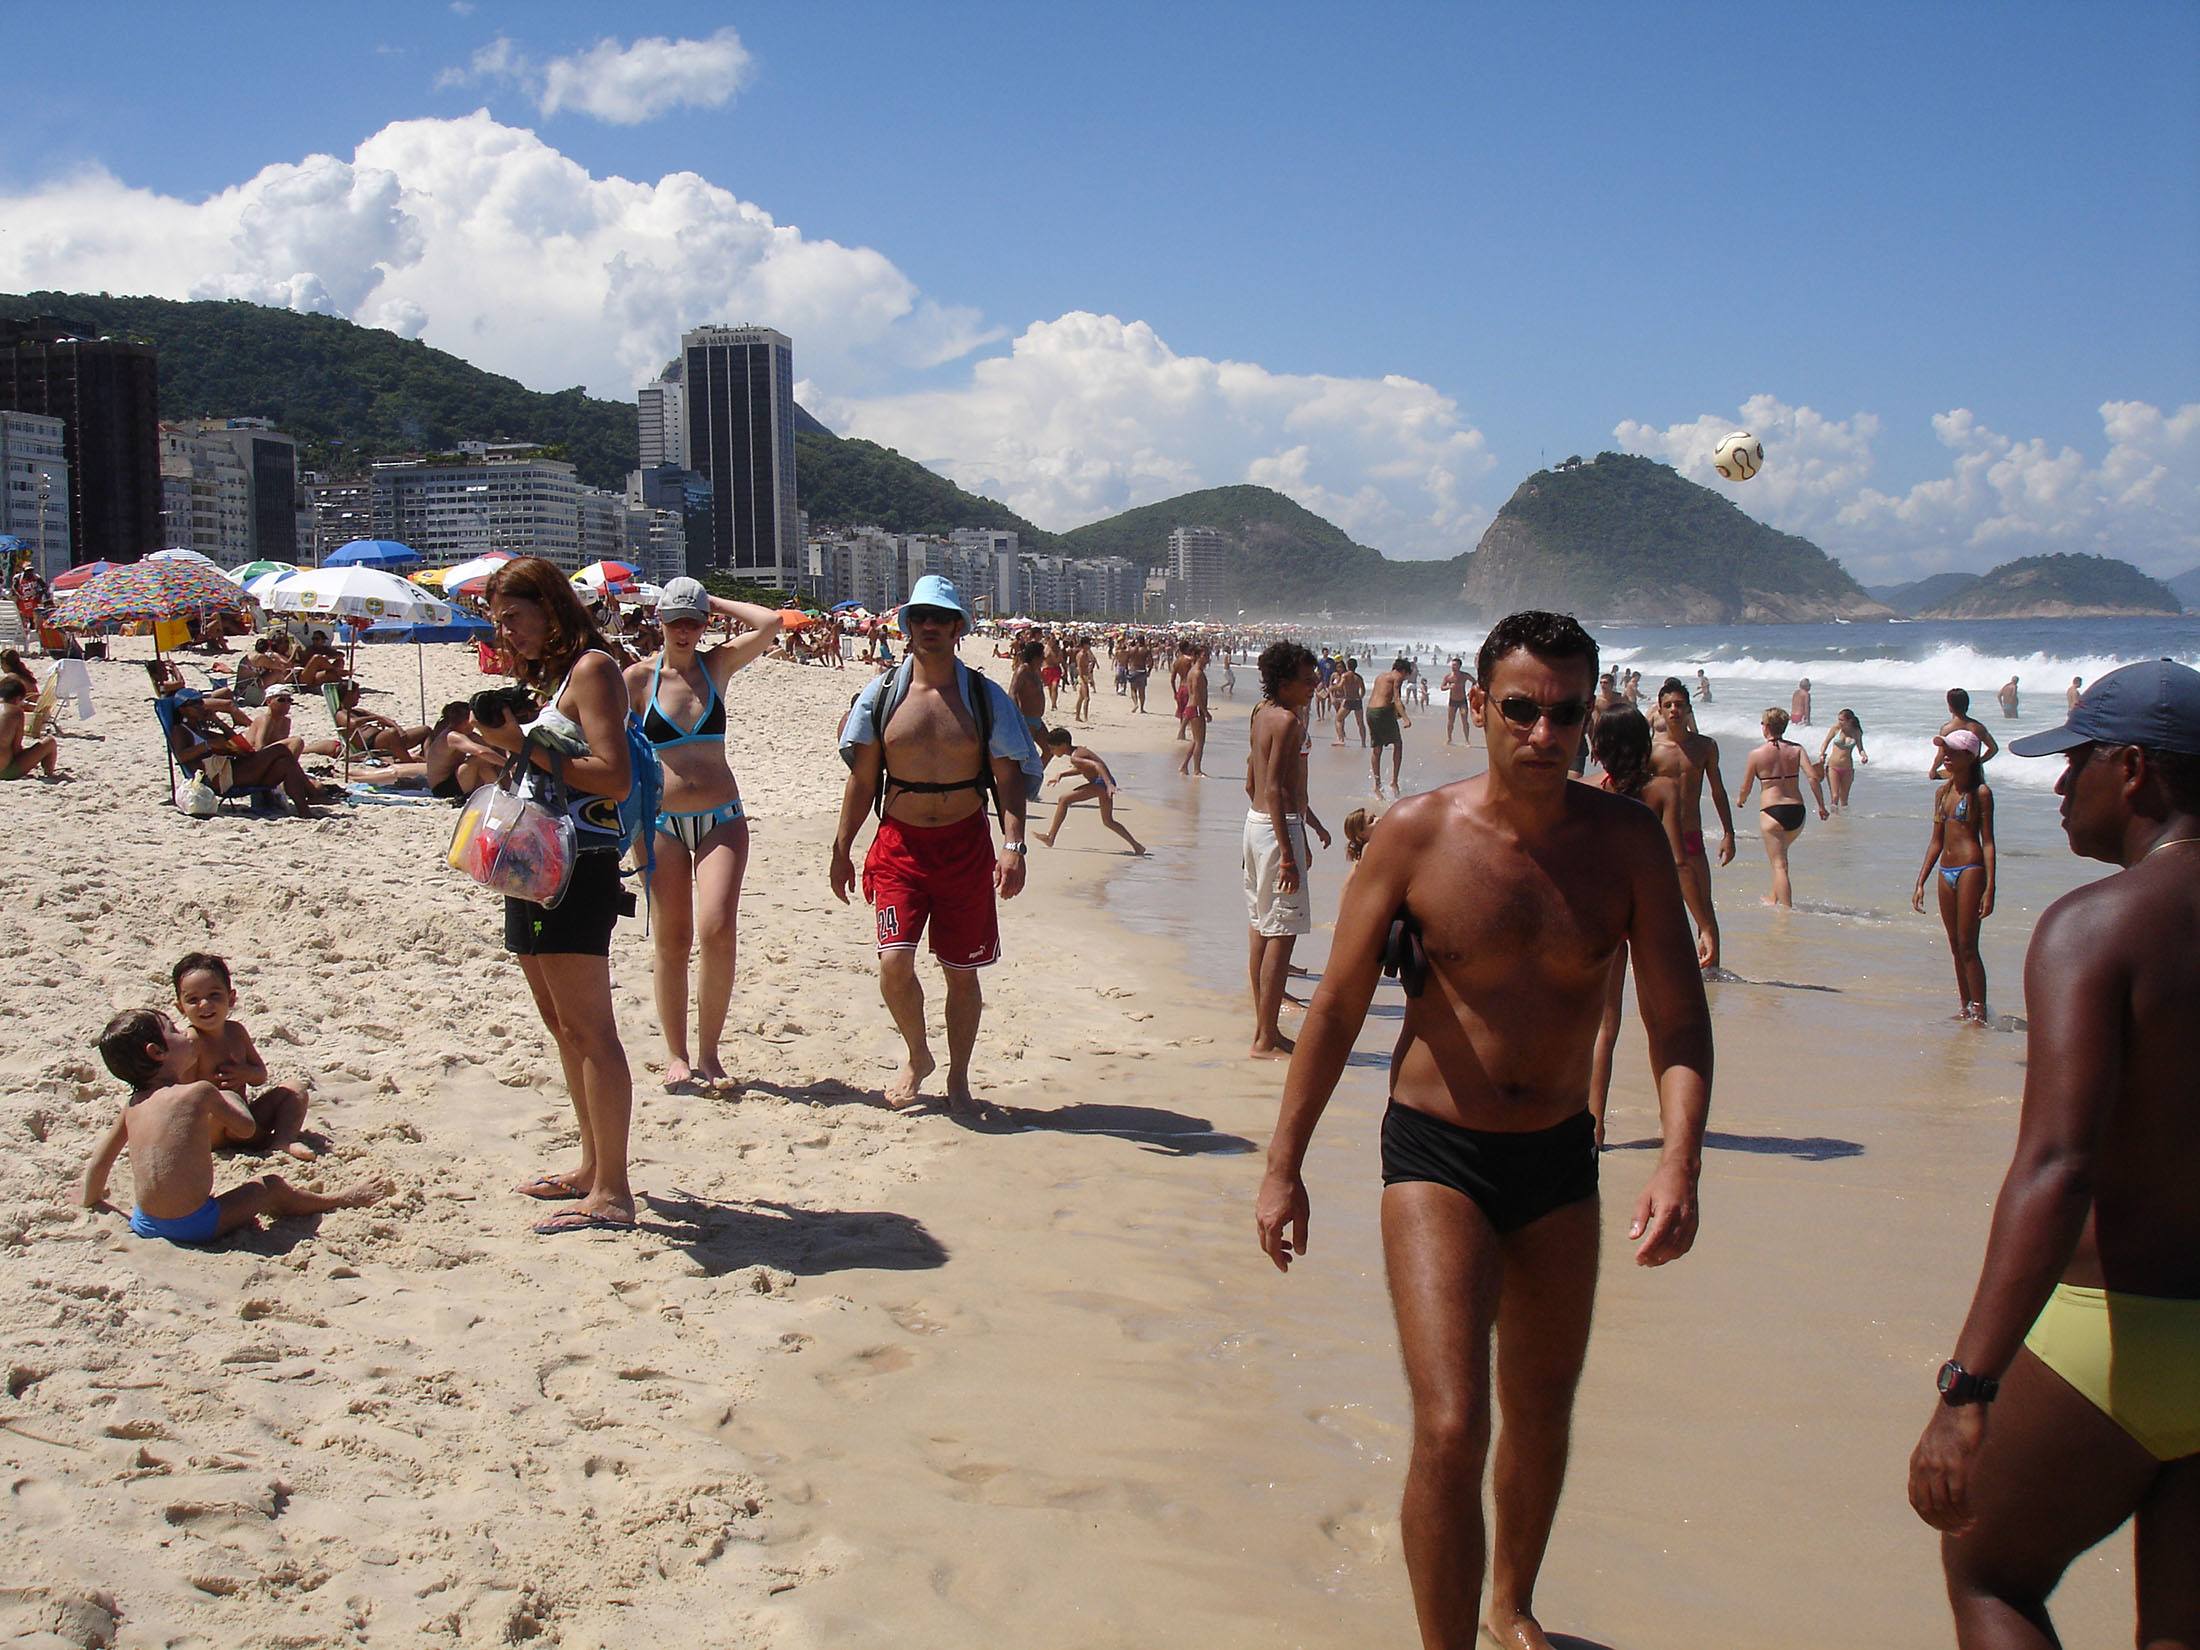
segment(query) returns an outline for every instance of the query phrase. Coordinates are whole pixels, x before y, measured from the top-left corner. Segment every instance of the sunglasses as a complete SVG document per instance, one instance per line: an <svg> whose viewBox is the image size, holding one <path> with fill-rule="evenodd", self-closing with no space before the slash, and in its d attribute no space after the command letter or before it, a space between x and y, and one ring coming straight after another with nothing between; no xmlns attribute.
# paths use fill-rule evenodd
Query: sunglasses
<svg viewBox="0 0 2200 1650"><path fill-rule="evenodd" d="M904 622L909 625L936 624L948 625L961 623L962 613L949 609L911 606L904 609L903 616Z"/></svg>
<svg viewBox="0 0 2200 1650"><path fill-rule="evenodd" d="M1590 709L1588 701L1580 698L1544 703L1525 695L1512 695L1497 701L1497 709L1507 722L1524 730L1532 729L1539 720L1547 719L1554 728L1570 728L1582 725Z"/></svg>

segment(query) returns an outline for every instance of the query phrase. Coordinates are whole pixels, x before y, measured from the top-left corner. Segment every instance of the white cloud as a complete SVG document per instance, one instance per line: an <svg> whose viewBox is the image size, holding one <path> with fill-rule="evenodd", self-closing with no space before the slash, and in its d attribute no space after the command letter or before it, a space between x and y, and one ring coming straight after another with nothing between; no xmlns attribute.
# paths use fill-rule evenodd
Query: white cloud
<svg viewBox="0 0 2200 1650"><path fill-rule="evenodd" d="M1752 514L1777 527L1809 537L1872 583L1955 569L1979 571L2003 561L2046 552L2077 551L2114 555L2164 577L2200 564L2200 404L2189 403L2169 412L2142 402L2109 402L2100 407L2104 445L2097 461L2067 446L1998 434L1961 407L1933 417L1933 432L1947 456L1948 472L1895 494L1869 485L1881 423L1869 412L1839 422L1761 394L1744 404L1737 419L1712 414L1662 429L1630 419L1614 430L1622 448L1667 460L1693 479L1725 489ZM1764 440L1768 459L1757 477L1737 488L1718 481L1709 463L1715 441L1734 428L1748 428Z"/></svg>
<svg viewBox="0 0 2200 1650"><path fill-rule="evenodd" d="M851 394L893 381L898 373L954 359L992 338L974 312L932 302L879 251L812 239L694 173L671 173L653 183L593 175L537 137L478 112L467 117L396 122L364 141L348 160L322 154L272 167L198 203L131 187L101 169L73 175L0 200L0 290L108 290L178 298L239 297L388 327L540 388L583 384L596 394L623 398L675 352L682 327L714 321L771 323L795 338L800 368Z"/></svg>
<svg viewBox="0 0 2200 1650"><path fill-rule="evenodd" d="M436 79L439 88L486 82L509 82L523 89L546 118L569 109L615 125L638 124L683 107L723 107L749 78L754 62L734 28L725 27L702 39L647 37L625 44L607 36L581 52L538 63L503 35L475 52L465 70L447 70Z"/></svg>
<svg viewBox="0 0 2200 1650"><path fill-rule="evenodd" d="M1403 377L1351 378L1273 373L1260 365L1177 354L1144 323L1076 311L1026 328L1008 356L977 361L967 383L952 388L893 395L805 400L834 426L922 459L965 486L998 497L1043 526L1062 529L1197 488L1243 482L1272 486L1342 526L1358 540L1399 555L1450 555L1469 548L1491 512L1472 493L1494 466L1480 433L1464 424L1455 403L1427 385Z"/></svg>

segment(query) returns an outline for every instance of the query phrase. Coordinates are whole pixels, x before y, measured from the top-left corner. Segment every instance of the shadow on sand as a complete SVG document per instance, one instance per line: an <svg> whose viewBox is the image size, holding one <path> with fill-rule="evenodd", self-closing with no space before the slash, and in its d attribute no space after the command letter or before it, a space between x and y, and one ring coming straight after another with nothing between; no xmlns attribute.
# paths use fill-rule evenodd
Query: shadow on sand
<svg viewBox="0 0 2200 1650"><path fill-rule="evenodd" d="M1249 1139L1214 1129L1207 1119L1158 1108L1108 1103L1077 1103L1049 1109L1008 1108L1012 1127L1018 1132L1048 1132L1107 1135L1133 1142L1148 1151L1173 1156L1245 1154L1256 1149Z"/></svg>
<svg viewBox="0 0 2200 1650"><path fill-rule="evenodd" d="M944 1266L949 1253L918 1220L893 1211L813 1210L760 1199L737 1204L675 1189L668 1194L642 1193L640 1228L685 1248L714 1277L759 1264L802 1276L813 1276L850 1269L923 1270Z"/></svg>
<svg viewBox="0 0 2200 1650"><path fill-rule="evenodd" d="M1811 1162L1831 1161L1861 1155L1865 1149L1861 1143L1832 1137L1790 1137L1737 1134L1708 1130L1703 1143L1708 1149L1728 1150L1760 1155L1784 1155ZM1662 1147L1662 1140L1653 1137L1623 1142L1608 1142L1606 1150L1654 1150Z"/></svg>

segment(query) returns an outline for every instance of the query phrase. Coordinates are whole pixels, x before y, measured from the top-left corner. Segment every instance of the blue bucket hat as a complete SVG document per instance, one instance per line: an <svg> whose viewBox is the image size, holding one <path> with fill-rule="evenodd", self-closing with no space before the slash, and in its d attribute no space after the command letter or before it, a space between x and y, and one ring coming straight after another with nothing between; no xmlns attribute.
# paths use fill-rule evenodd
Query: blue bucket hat
<svg viewBox="0 0 2200 1650"><path fill-rule="evenodd" d="M932 608L954 611L960 615L966 628L974 627L974 617L953 583L941 575L927 574L917 580L902 608L904 629L907 625L906 610L911 607Z"/></svg>
<svg viewBox="0 0 2200 1650"><path fill-rule="evenodd" d="M2013 740L2006 748L2013 754L2027 757L2058 754L2088 743L2137 746L2174 753L2200 754L2200 672L2167 658L2124 666L2099 678L2086 690L2061 727Z"/></svg>

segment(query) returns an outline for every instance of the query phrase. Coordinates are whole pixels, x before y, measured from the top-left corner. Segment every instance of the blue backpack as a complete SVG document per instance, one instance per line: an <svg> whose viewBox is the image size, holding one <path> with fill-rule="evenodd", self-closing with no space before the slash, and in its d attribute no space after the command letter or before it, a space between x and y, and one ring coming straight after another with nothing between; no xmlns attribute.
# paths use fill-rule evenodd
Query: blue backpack
<svg viewBox="0 0 2200 1650"><path fill-rule="evenodd" d="M661 804L663 789L661 763L656 749L644 734L641 719L630 710L624 723L632 783L625 798L618 804L619 848L623 860L641 843L640 858L632 870L623 874L638 875L646 912L656 859L655 823Z"/></svg>

